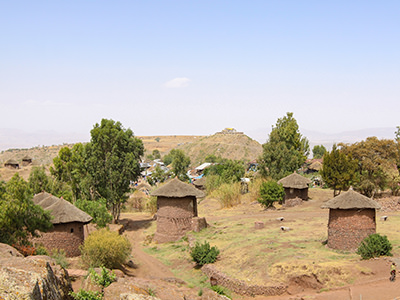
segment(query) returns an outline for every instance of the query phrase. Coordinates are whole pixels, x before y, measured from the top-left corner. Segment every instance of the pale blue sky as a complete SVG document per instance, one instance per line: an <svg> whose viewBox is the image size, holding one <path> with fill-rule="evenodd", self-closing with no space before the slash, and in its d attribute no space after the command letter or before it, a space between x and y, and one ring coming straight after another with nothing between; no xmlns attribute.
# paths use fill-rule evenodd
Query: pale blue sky
<svg viewBox="0 0 400 300"><path fill-rule="evenodd" d="M265 140L272 125L289 111L293 113L301 129L330 133L367 128L396 127L400 122L400 1L161 1L81 1L0 1L0 128L12 128L29 132L51 130L64 134L71 132L88 136L94 124L104 118L113 119L132 129L136 135L209 135L229 126L246 133L265 132Z"/></svg>

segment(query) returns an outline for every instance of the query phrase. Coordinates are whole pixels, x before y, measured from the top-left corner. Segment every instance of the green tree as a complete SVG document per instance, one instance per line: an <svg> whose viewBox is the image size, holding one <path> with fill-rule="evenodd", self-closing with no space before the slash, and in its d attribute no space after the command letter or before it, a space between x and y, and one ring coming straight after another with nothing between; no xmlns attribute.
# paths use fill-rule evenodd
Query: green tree
<svg viewBox="0 0 400 300"><path fill-rule="evenodd" d="M86 146L86 162L88 177L88 182L93 195L97 199L104 198L107 202L107 208L110 210L113 217L113 222L118 222L122 205L126 202L130 188L130 182L137 180L140 174L140 159L144 152L143 144L141 140L135 137L131 129L124 129L121 123L112 120L102 119L101 123L95 125L91 132L91 141Z"/></svg>
<svg viewBox="0 0 400 300"><path fill-rule="evenodd" d="M283 186L279 184L275 181L271 180L272 181L263 182L260 187L260 197L257 201L262 204L265 208L268 208L273 207L274 202L278 201L282 202L284 198L284 190Z"/></svg>
<svg viewBox="0 0 400 300"><path fill-rule="evenodd" d="M388 183L392 176L398 175L398 169L394 167L399 160L399 152L396 144L393 140L385 139L379 139L375 137L368 137L365 141L357 142L351 145L345 144L340 144L341 150L345 155L352 156L357 162L357 179L354 184L355 188L365 195L371 197L376 191L385 189L388 185Z"/></svg>
<svg viewBox="0 0 400 300"><path fill-rule="evenodd" d="M336 144L334 144L331 152L325 152L323 159L323 167L320 173L326 185L334 190L334 197L340 194L341 190L347 190L353 182L355 176L355 172L357 168L357 162L352 159L351 155L347 155L339 149L337 148Z"/></svg>
<svg viewBox="0 0 400 300"><path fill-rule="evenodd" d="M322 145L315 145L313 148L312 153L313 151L313 158L319 159L323 157L323 155L327 152L326 148Z"/></svg>
<svg viewBox="0 0 400 300"><path fill-rule="evenodd" d="M155 184L160 183L164 182L170 177L171 173L171 172L164 171L159 165L157 165L151 175L147 177L147 181L152 185L157 185Z"/></svg>
<svg viewBox="0 0 400 300"><path fill-rule="evenodd" d="M92 201L83 199L79 199L75 202L75 206L84 211L88 214L93 218L93 223L97 224L98 227L102 228L104 227L112 221L112 215L108 212L105 199L99 199L96 201Z"/></svg>
<svg viewBox="0 0 400 300"><path fill-rule="evenodd" d="M37 230L44 232L52 227L51 218L49 212L45 211L39 206L34 204L32 200L31 201L33 195L26 181L24 181L17 172L6 184L5 188L5 192L0 200L0 242L9 244L10 245L16 244L23 245L28 245L30 236L37 237Z"/></svg>
<svg viewBox="0 0 400 300"><path fill-rule="evenodd" d="M51 174L55 177L55 179L61 182L68 183L72 191L73 201L74 202L78 199L83 197L82 193L85 193L85 187L87 192L90 188L88 186L84 187L85 183L87 186L87 179L90 178L86 171L85 160L86 153L84 145L80 143L76 143L72 148L64 147L60 149L58 156L53 159L53 163L54 167L51 167L50 170ZM91 193L86 192L87 195Z"/></svg>
<svg viewBox="0 0 400 300"><path fill-rule="evenodd" d="M33 167L30 174L28 179L29 185L29 186L34 194L41 193L39 192L46 191L50 191L50 180L45 171L45 166L40 166L42 167Z"/></svg>
<svg viewBox="0 0 400 300"><path fill-rule="evenodd" d="M190 157L186 156L183 150L177 149L172 149L168 154L164 156L163 161L165 165L172 165L172 171L173 175L178 177L179 179L183 181L187 181L188 179L187 173L190 163Z"/></svg>
<svg viewBox="0 0 400 300"><path fill-rule="evenodd" d="M152 152L152 154L155 160L156 159L161 159L161 155L159 150L158 149L154 149Z"/></svg>
<svg viewBox="0 0 400 300"><path fill-rule="evenodd" d="M305 161L309 153L309 143L307 139L300 134L297 122L293 117L293 113L288 112L287 115L277 121L276 126L272 128L272 130L267 141L263 146L263 153L259 159L261 172L264 177L270 177L276 180L288 175L299 168Z"/></svg>
<svg viewBox="0 0 400 300"><path fill-rule="evenodd" d="M215 164L205 169L204 174L206 176L218 175L220 177L218 181L220 184L225 183L233 183L238 182L244 177L245 173L245 166L243 162L238 160L223 159L217 164Z"/></svg>

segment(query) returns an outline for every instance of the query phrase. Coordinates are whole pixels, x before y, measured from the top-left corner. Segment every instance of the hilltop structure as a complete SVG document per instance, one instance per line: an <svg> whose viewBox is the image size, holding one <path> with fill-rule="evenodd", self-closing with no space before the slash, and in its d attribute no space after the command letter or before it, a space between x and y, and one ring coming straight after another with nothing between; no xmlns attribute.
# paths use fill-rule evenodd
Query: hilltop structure
<svg viewBox="0 0 400 300"><path fill-rule="evenodd" d="M350 251L355 251L359 246L362 240L372 234L376 233L376 209L380 209L380 205L373 200L350 189L350 190L326 202L321 208L329 208L328 237L328 247L335 249Z"/></svg>
<svg viewBox="0 0 400 300"><path fill-rule="evenodd" d="M58 198L46 192L42 192L35 195L33 201L35 204L40 206L45 210L50 211L52 218L53 228L47 232L42 234L41 238L36 238L32 241L36 244L43 244L44 247L49 250L56 249L61 249L65 250L67 256L70 257L79 256L80 254L79 246L83 243L85 234L84 235L85 225L92 221L92 217L69 202L61 198Z"/></svg>
<svg viewBox="0 0 400 300"><path fill-rule="evenodd" d="M154 237L155 241L161 243L179 240L181 238L189 231L199 231L207 226L205 218L198 218L197 203L197 199L205 196L203 192L189 184L183 182L176 178L174 178L164 185L154 191L151 195L157 197L157 229Z"/></svg>
<svg viewBox="0 0 400 300"><path fill-rule="evenodd" d="M220 132L215 133L218 134L244 134L244 132L239 132L235 130L237 129L231 128L226 128L224 129Z"/></svg>

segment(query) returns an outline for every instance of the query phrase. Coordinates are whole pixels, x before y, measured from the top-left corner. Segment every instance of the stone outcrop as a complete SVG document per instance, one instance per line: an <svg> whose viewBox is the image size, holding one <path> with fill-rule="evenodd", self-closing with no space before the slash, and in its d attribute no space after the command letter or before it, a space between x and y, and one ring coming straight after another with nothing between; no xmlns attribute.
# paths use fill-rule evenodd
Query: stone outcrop
<svg viewBox="0 0 400 300"><path fill-rule="evenodd" d="M70 300L74 299L69 294L72 290L71 283L67 272L56 264L49 256L33 256L25 258L15 249L7 245L0 244L0 299L8 300L9 299L22 299L43 300L47 299L58 300Z"/></svg>

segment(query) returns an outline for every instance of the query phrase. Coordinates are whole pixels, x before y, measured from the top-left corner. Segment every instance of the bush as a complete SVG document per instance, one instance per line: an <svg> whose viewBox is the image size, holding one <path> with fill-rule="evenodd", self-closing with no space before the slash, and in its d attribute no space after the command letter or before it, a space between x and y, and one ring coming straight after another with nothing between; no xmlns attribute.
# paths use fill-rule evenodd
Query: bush
<svg viewBox="0 0 400 300"><path fill-rule="evenodd" d="M227 208L235 206L241 203L240 183L228 184L224 183L216 190L214 191L212 195L216 197L218 200L222 208Z"/></svg>
<svg viewBox="0 0 400 300"><path fill-rule="evenodd" d="M274 181L263 182L260 188L260 198L257 200L266 208L272 207L274 202L277 201L282 201L284 197L284 189L281 185Z"/></svg>
<svg viewBox="0 0 400 300"><path fill-rule="evenodd" d="M117 268L127 261L131 252L131 246L129 242L125 237L121 236L116 232L112 232L105 228L91 233L81 247L82 259L85 263L92 267L101 267L103 266L110 269Z"/></svg>
<svg viewBox="0 0 400 300"><path fill-rule="evenodd" d="M102 293L98 292L90 291L88 291L81 289L76 293L74 292L70 292L69 295L70 295L76 300L102 300L103 298L103 297Z"/></svg>
<svg viewBox="0 0 400 300"><path fill-rule="evenodd" d="M82 200L78 199L75 203L75 206L84 211L88 214L93 218L93 222L99 226L101 228L105 227L109 222L110 224L112 220L112 216L108 211L106 205L106 200L102 198L96 201Z"/></svg>
<svg viewBox="0 0 400 300"><path fill-rule="evenodd" d="M392 256L391 252L390 251L392 250L392 246L386 236L382 236L378 234L373 234L371 235L370 235L362 241L356 253L360 255L363 259L369 259L374 257L385 256Z"/></svg>
<svg viewBox="0 0 400 300"><path fill-rule="evenodd" d="M209 263L214 263L216 260L220 252L215 246L211 247L210 246L208 242L204 242L203 244L196 242L196 246L192 248L190 254L193 260L194 261L195 261L197 265L202 266Z"/></svg>
<svg viewBox="0 0 400 300"><path fill-rule="evenodd" d="M110 284L116 280L116 276L115 273L108 270L104 267L101 267L101 274L99 274L92 268L89 269L89 274L91 279L99 285L103 287L104 288L108 287Z"/></svg>

